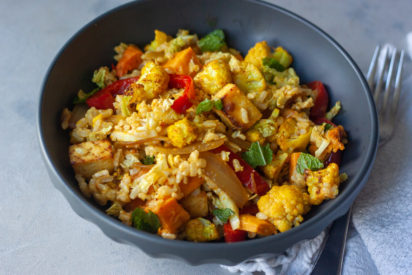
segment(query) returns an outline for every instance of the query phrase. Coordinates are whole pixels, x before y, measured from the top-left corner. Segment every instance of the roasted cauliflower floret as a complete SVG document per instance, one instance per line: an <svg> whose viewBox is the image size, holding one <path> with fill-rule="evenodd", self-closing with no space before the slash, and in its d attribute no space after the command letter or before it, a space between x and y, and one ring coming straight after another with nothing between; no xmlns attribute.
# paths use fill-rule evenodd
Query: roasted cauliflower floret
<svg viewBox="0 0 412 275"><path fill-rule="evenodd" d="M160 66L152 62L148 62L142 69L140 77L136 84L142 85L143 89L138 89L138 92L143 93L141 96L142 99L151 99L157 96L161 93L167 90L168 87L169 77L165 70Z"/></svg>
<svg viewBox="0 0 412 275"><path fill-rule="evenodd" d="M203 242L215 240L219 238L219 234L218 233L215 225L208 220L207 220L203 218L197 218L191 220L186 224L185 229L186 238L191 241L199 242Z"/></svg>
<svg viewBox="0 0 412 275"><path fill-rule="evenodd" d="M213 95L221 89L227 84L232 82L232 78L229 66L224 60L218 59L219 60L214 60L206 64L200 72L195 76L194 81L196 85L206 92Z"/></svg>
<svg viewBox="0 0 412 275"><path fill-rule="evenodd" d="M335 198L338 194L338 189L340 181L339 173L339 169L338 164L332 163L326 168L321 170L315 171L306 170L304 175L305 177L305 181L308 187L308 191L310 195L310 203L314 205L318 205L322 203L326 199L331 199Z"/></svg>
<svg viewBox="0 0 412 275"><path fill-rule="evenodd" d="M310 210L309 195L303 192L297 187L293 185L283 185L281 186L273 186L269 192L258 200L257 204L260 212L261 212L267 216L269 221L273 223L280 232L286 231L292 228L292 226L298 226L303 220L302 215L306 214Z"/></svg>
<svg viewBox="0 0 412 275"><path fill-rule="evenodd" d="M113 157L113 149L110 141L106 140L99 140L97 141L89 141L77 144L71 145L69 148L69 153L70 161L76 173L86 178L90 178L96 172L107 169L110 173L114 168Z"/></svg>
<svg viewBox="0 0 412 275"><path fill-rule="evenodd" d="M251 63L252 64L256 66L257 68L262 69L262 59L269 56L271 54L271 50L266 41L260 41L262 42L258 42L253 46L255 47L250 48L245 58L245 62Z"/></svg>
<svg viewBox="0 0 412 275"><path fill-rule="evenodd" d="M266 82L263 75L258 68L254 65L250 63L244 62L240 62L241 64L239 70L233 71L233 78L234 82L242 91L246 93L253 92L259 92L263 91L266 87Z"/></svg>
<svg viewBox="0 0 412 275"><path fill-rule="evenodd" d="M222 100L223 106L223 110L216 112L221 118L229 127L234 128L248 129L256 123L262 116L260 112L256 107L247 97L236 85L232 84L228 84L216 94L213 98Z"/></svg>
<svg viewBox="0 0 412 275"><path fill-rule="evenodd" d="M183 119L176 122L172 125L167 128L167 134L173 145L180 148L191 143L195 140L197 136L195 132L195 127L192 122L191 122L186 118Z"/></svg>

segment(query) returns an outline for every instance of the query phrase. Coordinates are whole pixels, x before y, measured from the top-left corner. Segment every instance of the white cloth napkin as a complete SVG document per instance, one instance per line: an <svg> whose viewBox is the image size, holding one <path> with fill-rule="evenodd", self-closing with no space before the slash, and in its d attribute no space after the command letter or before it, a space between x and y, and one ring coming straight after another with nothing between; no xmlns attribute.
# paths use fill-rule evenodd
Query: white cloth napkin
<svg viewBox="0 0 412 275"><path fill-rule="evenodd" d="M409 68L410 62L405 55L404 78L400 104L397 120L393 122L397 124L394 136L383 149L379 151L371 177L355 203L353 213L353 223L359 234L354 236L353 241L359 244L363 240L380 274L411 274L412 267L412 182L412 79ZM314 263L322 249L326 234L326 230L314 239L301 242L290 248L283 254L267 258L258 258L246 261L236 266L221 266L232 272L239 272L246 275L257 271L261 271L268 275L277 274L309 274L314 267ZM371 274L376 272L375 267L369 264L362 266L370 257L363 251L354 251L346 256L352 264L344 268L344 274L356 274L362 271ZM407 50L412 60L412 32L406 36ZM379 66L383 65L382 59L384 51L393 49L392 45L385 45L382 50L379 62Z"/></svg>

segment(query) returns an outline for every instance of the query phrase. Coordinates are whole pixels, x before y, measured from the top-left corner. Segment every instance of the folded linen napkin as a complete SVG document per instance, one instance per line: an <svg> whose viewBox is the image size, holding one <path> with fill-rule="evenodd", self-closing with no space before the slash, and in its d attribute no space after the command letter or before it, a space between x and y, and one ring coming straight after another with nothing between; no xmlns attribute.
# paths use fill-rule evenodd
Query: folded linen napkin
<svg viewBox="0 0 412 275"><path fill-rule="evenodd" d="M313 268L314 263L323 247L327 230L325 230L315 238L308 240L301 241L288 249L283 253L278 255L263 257L247 260L235 266L226 266L222 265L223 268L228 270L233 273L238 272L244 275L253 274L251 273L260 271L263 272L267 275L282 274L289 274L300 275L309 274Z"/></svg>

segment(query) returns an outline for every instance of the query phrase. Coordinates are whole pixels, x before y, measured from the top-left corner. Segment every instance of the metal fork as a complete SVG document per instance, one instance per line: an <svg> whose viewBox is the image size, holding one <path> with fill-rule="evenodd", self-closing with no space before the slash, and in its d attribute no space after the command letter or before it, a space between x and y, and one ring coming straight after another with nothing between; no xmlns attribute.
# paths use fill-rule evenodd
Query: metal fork
<svg viewBox="0 0 412 275"><path fill-rule="evenodd" d="M367 75L367 79L370 89L373 93L374 100L378 111L379 121L379 147L383 146L388 141L392 138L394 130L394 124L398 106L401 88L402 72L404 57L404 51L399 51L396 49L389 50L389 48L383 49L383 59L381 56L382 47L378 45L375 49ZM329 237L312 273L312 275L319 274L336 274L340 275L342 271L345 252L348 229L350 223L352 211L352 206L347 213L342 217L338 218L333 224L329 233Z"/></svg>

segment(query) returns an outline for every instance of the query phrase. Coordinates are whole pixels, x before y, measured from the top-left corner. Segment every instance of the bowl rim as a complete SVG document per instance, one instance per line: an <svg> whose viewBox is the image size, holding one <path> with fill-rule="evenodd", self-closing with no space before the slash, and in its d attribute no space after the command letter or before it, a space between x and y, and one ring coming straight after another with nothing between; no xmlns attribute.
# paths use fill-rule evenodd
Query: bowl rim
<svg viewBox="0 0 412 275"><path fill-rule="evenodd" d="M45 145L42 117L42 111L45 94L45 89L51 73L60 57L63 53L78 36L107 16L129 7L151 1L149 0L138 0L132 2L126 3L109 10L96 17L72 35L64 44L57 53L49 66L42 83L40 97L38 103L36 124L37 128L37 135L44 161L45 161L49 170L55 177L59 181L59 185L90 213L101 222L108 224L116 230L133 237L137 240L143 238L155 244L167 247L174 248L197 249L205 251L212 251L216 249L241 249L246 248L252 245L258 245L269 241L274 243L280 239L287 239L292 237L296 234L301 233L315 227L318 222L337 211L339 205L343 203L353 192L358 193L363 186L362 182L368 177L373 165L375 159L378 143L378 119L375 105L369 87L363 74L353 59L339 43L323 30L303 17L280 6L260 0L241 0L244 2L265 6L292 18L305 25L316 32L333 46L344 58L349 64L355 73L361 83L362 89L366 96L368 111L371 118L371 134L369 140L369 144L366 150L366 157L355 177L350 180L354 182L347 187L339 196L330 202L332 211L324 211L306 220L300 225L280 234L276 234L271 236L253 239L247 241L228 244L224 242L198 243L180 240L171 240L162 238L159 236L135 229L106 214L89 201L83 196L78 195L74 187L67 183L57 170L50 157L49 150ZM345 213L347 209L340 211L337 218ZM102 229L95 221L92 222ZM79 214L75 209L72 210Z"/></svg>

